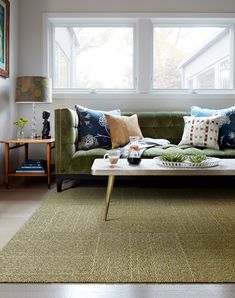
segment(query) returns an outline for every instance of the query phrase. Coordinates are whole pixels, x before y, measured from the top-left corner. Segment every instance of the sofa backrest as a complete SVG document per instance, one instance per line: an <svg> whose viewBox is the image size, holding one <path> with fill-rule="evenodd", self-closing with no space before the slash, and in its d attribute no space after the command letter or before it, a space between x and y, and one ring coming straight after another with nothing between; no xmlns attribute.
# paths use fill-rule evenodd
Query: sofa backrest
<svg viewBox="0 0 235 298"><path fill-rule="evenodd" d="M178 144L182 137L184 127L184 123L183 116L189 115L189 113L183 112L137 112L139 124L144 137L159 138L163 138L169 140L173 144ZM122 115L129 116L135 113L132 112L123 112Z"/></svg>

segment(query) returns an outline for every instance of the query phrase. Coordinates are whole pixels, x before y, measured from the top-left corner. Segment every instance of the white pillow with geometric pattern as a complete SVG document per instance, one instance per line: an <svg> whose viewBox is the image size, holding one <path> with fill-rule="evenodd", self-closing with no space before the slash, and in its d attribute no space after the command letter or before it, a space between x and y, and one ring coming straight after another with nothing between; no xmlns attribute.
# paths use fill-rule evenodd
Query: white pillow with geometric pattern
<svg viewBox="0 0 235 298"><path fill-rule="evenodd" d="M208 148L213 149L219 149L218 140L219 128L222 118L222 116L203 117L196 117L184 116L184 120L185 124L184 130L181 142L180 141L179 145L192 145L196 147Z"/></svg>

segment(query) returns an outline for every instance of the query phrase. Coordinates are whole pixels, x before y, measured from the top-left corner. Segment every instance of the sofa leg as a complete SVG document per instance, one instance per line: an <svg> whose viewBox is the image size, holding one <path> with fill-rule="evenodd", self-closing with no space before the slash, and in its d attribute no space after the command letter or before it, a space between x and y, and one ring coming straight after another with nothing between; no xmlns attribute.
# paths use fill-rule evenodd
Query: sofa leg
<svg viewBox="0 0 235 298"><path fill-rule="evenodd" d="M56 180L57 188L57 192L62 192L62 190L63 178L62 177L58 177L57 175Z"/></svg>

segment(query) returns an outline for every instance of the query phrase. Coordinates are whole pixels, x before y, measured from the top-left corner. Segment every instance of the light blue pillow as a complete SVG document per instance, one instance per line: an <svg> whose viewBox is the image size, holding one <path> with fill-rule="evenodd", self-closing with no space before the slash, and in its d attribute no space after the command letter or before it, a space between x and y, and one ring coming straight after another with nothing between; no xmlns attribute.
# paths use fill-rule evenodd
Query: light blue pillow
<svg viewBox="0 0 235 298"><path fill-rule="evenodd" d="M86 108L79 105L75 105L75 108L78 115L79 121L79 136L78 149L85 150L96 148L104 148L108 149L111 148L111 139L107 121L105 115L106 114L116 115L120 115L121 111L118 109L107 112L96 110Z"/></svg>
<svg viewBox="0 0 235 298"><path fill-rule="evenodd" d="M215 109L211 109L201 108L197 106L192 106L191 109L191 116L198 117L203 117L220 115L223 116L221 125L219 131L219 135L218 142L220 147L223 148L235 148L235 106L225 109L221 109L217 110Z"/></svg>

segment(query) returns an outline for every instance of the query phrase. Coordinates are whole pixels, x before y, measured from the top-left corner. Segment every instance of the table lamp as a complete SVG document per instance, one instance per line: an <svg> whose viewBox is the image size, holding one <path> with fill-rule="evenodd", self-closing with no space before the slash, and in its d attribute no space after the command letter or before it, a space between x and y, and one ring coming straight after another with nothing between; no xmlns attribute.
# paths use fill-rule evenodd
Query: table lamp
<svg viewBox="0 0 235 298"><path fill-rule="evenodd" d="M17 77L16 82L16 97L15 99L16 103L32 103L32 126L31 124L32 129L32 133L31 137L36 139L37 135L36 112L36 103L51 103L52 101L52 96L51 79L47 77L37 76L23 76L21 77Z"/></svg>

